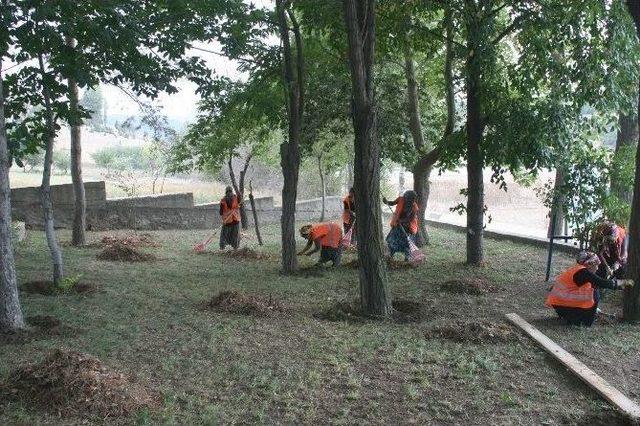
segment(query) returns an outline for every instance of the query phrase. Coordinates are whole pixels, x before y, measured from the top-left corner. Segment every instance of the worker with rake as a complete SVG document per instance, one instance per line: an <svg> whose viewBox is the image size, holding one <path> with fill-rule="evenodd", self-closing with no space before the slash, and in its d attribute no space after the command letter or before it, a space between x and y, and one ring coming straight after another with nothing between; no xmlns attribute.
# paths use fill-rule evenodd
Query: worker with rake
<svg viewBox="0 0 640 426"><path fill-rule="evenodd" d="M324 223L308 224L300 228L300 235L307 240L307 245L297 254L310 256L319 251L320 251L320 256L318 264L321 265L331 261L333 266L340 266L342 251L342 229L337 223L329 222ZM312 246L316 246L312 250Z"/></svg>
<svg viewBox="0 0 640 426"><path fill-rule="evenodd" d="M599 289L605 289L620 290L634 285L634 280L616 279L609 280L599 277L596 273L600 265L600 258L595 252L583 251L578 255L577 264L559 275L550 290L545 302L545 306L555 309L559 317L571 325L579 325L590 327L594 322L597 312L600 299Z"/></svg>
<svg viewBox="0 0 640 426"><path fill-rule="evenodd" d="M235 251L238 249L240 242L240 212L241 202L238 196L234 194L233 189L228 186L225 190L225 196L220 202L220 214L222 221L222 228L220 238L220 249L224 250L227 245L231 245Z"/></svg>
<svg viewBox="0 0 640 426"><path fill-rule="evenodd" d="M403 253L406 261L410 261L418 262L424 259L424 254L416 247L415 238L418 231L418 217L419 207L416 201L416 192L409 190L392 202L383 197L383 202L389 206L396 206L390 223L391 229L386 239L391 258L396 253Z"/></svg>

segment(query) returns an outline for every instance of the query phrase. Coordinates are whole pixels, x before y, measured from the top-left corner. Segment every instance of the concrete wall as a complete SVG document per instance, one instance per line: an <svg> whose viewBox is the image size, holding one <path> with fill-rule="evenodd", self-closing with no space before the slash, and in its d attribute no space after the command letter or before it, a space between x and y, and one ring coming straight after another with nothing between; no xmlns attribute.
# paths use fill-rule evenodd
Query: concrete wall
<svg viewBox="0 0 640 426"><path fill-rule="evenodd" d="M17 188L11 190L11 199L12 205L24 206L39 205L41 201L40 196L40 187L27 187L25 188ZM51 191L52 201L54 205L74 205L74 199L73 188L72 184L63 184L61 185L51 185ZM106 189L104 180L97 182L85 182L85 196L88 204L100 204L106 202Z"/></svg>
<svg viewBox="0 0 640 426"><path fill-rule="evenodd" d="M261 197L259 198L255 198L254 201L256 205L256 210L267 210L274 209L274 201L273 197ZM220 202L216 202L214 203L195 204L195 208L202 209L214 208L219 209ZM251 210L251 206L248 197L245 201L247 210Z"/></svg>
<svg viewBox="0 0 640 426"><path fill-rule="evenodd" d="M194 198L192 193L165 193L163 194L159 194L135 197L119 198L115 198L107 199L107 208L136 207L165 207L169 208L178 207L190 208L194 206Z"/></svg>

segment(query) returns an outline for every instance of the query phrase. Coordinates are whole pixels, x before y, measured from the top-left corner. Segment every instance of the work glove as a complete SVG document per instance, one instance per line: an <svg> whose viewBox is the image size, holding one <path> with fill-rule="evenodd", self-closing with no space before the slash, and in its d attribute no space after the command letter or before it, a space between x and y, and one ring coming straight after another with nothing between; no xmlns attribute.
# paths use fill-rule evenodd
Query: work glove
<svg viewBox="0 0 640 426"><path fill-rule="evenodd" d="M618 270L619 268L620 270L621 264L618 262L616 262L614 263L612 268L614 272Z"/></svg>
<svg viewBox="0 0 640 426"><path fill-rule="evenodd" d="M619 289L623 289L630 288L634 287L634 281L630 279L620 279L616 280L617 287L615 288Z"/></svg>

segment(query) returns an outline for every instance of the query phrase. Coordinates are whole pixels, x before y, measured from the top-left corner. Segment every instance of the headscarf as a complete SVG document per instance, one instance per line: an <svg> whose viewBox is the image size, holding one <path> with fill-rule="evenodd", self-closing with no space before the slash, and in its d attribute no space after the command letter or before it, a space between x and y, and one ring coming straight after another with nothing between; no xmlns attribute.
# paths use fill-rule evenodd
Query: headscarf
<svg viewBox="0 0 640 426"><path fill-rule="evenodd" d="M407 190L403 195L404 203L403 210L400 216L401 220L409 220L413 215L413 205L417 197L416 193L412 190Z"/></svg>
<svg viewBox="0 0 640 426"><path fill-rule="evenodd" d="M227 206L231 206L233 202L233 190L231 186L227 186L225 189L225 198L224 198L227 205Z"/></svg>
<svg viewBox="0 0 640 426"><path fill-rule="evenodd" d="M594 253L590 251L581 251L578 256L577 259L577 263L585 266L598 265L600 264L600 260L598 256Z"/></svg>
<svg viewBox="0 0 640 426"><path fill-rule="evenodd" d="M301 236L307 239L308 239L310 235L312 230L312 226L311 224L307 224L307 225L302 226L299 231Z"/></svg>

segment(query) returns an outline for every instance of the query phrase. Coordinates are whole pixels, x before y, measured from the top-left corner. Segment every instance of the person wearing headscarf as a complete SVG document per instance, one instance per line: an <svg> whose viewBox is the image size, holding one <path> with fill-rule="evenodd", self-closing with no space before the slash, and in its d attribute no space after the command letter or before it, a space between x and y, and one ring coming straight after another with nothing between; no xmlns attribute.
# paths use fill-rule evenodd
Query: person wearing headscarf
<svg viewBox="0 0 640 426"><path fill-rule="evenodd" d="M606 278L610 277L621 278L625 277L628 254L628 235L623 227L612 222L607 221L597 226L593 233L592 245L601 262L597 274L601 277Z"/></svg>
<svg viewBox="0 0 640 426"><path fill-rule="evenodd" d="M238 249L240 241L240 211L241 203L237 195L234 195L233 189L231 187L227 186L225 190L225 195L220 202L220 214L222 222L222 228L220 236L220 249L224 250L227 245L233 246L234 251Z"/></svg>
<svg viewBox="0 0 640 426"><path fill-rule="evenodd" d="M310 256L319 251L320 251L320 256L318 264L323 264L331 261L333 266L339 266L341 261L342 249L341 241L342 239L342 228L336 223L328 222L313 224L308 224L300 228L300 235L307 240L307 245L297 254Z"/></svg>
<svg viewBox="0 0 640 426"><path fill-rule="evenodd" d="M351 240L352 244L356 240L355 223L356 216L355 195L355 191L353 187L351 187L348 195L344 197L343 202L343 214L342 212L343 229L345 234L349 232L353 228Z"/></svg>
<svg viewBox="0 0 640 426"><path fill-rule="evenodd" d="M418 217L419 207L416 201L417 197L415 191L409 190L392 202L383 197L383 202L389 206L395 206L395 210L390 223L391 229L386 238L387 243L391 257L396 253L400 252L405 255L405 260L409 259L410 253L409 238L415 243L415 237L418 231Z"/></svg>
<svg viewBox="0 0 640 426"><path fill-rule="evenodd" d="M611 280L601 278L596 273L600 264L600 260L597 254L589 251L582 251L578 256L576 265L566 270L556 278L545 301L545 306L554 309L560 318L570 325L580 325L590 327L593 323L596 316L600 299L600 289L607 289L618 290L633 286L634 282L630 280L615 279Z"/></svg>

